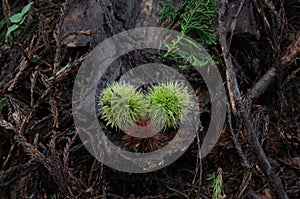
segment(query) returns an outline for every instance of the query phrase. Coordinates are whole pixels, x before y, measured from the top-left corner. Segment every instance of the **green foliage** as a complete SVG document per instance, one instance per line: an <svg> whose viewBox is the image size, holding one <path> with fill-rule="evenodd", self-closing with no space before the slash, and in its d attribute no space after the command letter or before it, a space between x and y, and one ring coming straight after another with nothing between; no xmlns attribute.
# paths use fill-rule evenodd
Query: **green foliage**
<svg viewBox="0 0 300 199"><path fill-rule="evenodd" d="M292 41L293 40L296 38L296 33L295 32L291 32L290 34L289 32L289 37Z"/></svg>
<svg viewBox="0 0 300 199"><path fill-rule="evenodd" d="M213 21L216 15L217 7L217 0L197 0L193 1L187 0L183 0L181 3L181 8L179 8L176 14L180 16L179 21L180 19L180 32L185 35L187 35L191 37L202 45L215 44L214 25ZM173 22L168 28L174 28L176 22Z"/></svg>
<svg viewBox="0 0 300 199"><path fill-rule="evenodd" d="M100 112L101 110L102 117L107 123L107 125L111 125L113 127L118 127L122 129L127 127L142 116L146 114L146 105L143 94L137 91L135 87L129 84L125 83L120 83L116 82L104 89L99 98Z"/></svg>
<svg viewBox="0 0 300 199"><path fill-rule="evenodd" d="M172 5L172 0L168 0L164 1L160 1L159 3L162 7L162 9L160 13L159 12L160 22L162 22L167 19L171 17L171 18L175 18L174 17L176 13L175 12L176 9L175 6Z"/></svg>
<svg viewBox="0 0 300 199"><path fill-rule="evenodd" d="M139 145L140 144L137 144L133 146L133 150L136 156L139 156L140 153L138 152L139 150L138 151Z"/></svg>
<svg viewBox="0 0 300 199"><path fill-rule="evenodd" d="M146 98L149 107L148 110L148 115L155 124L163 127L164 128L172 127L176 128L179 122L186 119L193 105L192 96L188 91L185 85L176 81L177 82L171 82L152 87L149 92Z"/></svg>
<svg viewBox="0 0 300 199"><path fill-rule="evenodd" d="M68 64L65 64L67 65L61 68L61 69L56 72L56 77L63 73L64 71L70 67L70 66L69 62ZM47 80L52 80L55 78L52 76ZM78 85L81 89L80 85L81 86L82 86L79 82Z"/></svg>
<svg viewBox="0 0 300 199"><path fill-rule="evenodd" d="M87 85L90 83L91 79L89 76L88 78L84 78L86 79L82 82L77 81L76 83L78 87L82 89L86 89ZM71 66L68 64L63 68L67 67ZM50 77L49 80L52 80L53 78L54 77ZM62 70L61 68L60 72ZM60 74L55 74L58 75Z"/></svg>
<svg viewBox="0 0 300 199"><path fill-rule="evenodd" d="M189 68L190 64L194 66L202 67L207 65L210 64L214 63L213 59L210 57L206 57L207 53L203 51L206 49L199 47L198 43L185 37L184 38L184 34L180 34L176 39L169 42L166 46L168 50L164 56L166 59L166 57L170 57L174 59L185 63L184 65L180 65L179 67L185 69ZM189 49L185 48L186 44L189 44ZM195 56L193 55L197 55L197 57ZM186 49L184 50L181 49Z"/></svg>
<svg viewBox="0 0 300 199"><path fill-rule="evenodd" d="M211 198L216 199L221 199L222 197L222 189L223 181L221 173L218 172L218 173L217 177L214 172L210 178L207 179L213 182L212 183L211 188L213 188L213 197Z"/></svg>
<svg viewBox="0 0 300 199"><path fill-rule="evenodd" d="M7 22L5 18L1 20L0 23L0 33L2 30L5 26Z"/></svg>
<svg viewBox="0 0 300 199"><path fill-rule="evenodd" d="M208 63L206 63L192 55L195 54L199 55L204 49L198 48L198 44L204 46L215 44L214 26L213 21L215 17L217 8L217 0L197 0L193 1L187 0L183 0L181 3L181 7L177 10L175 18L180 21L180 25L179 29L182 34L175 39L170 42L167 46L168 50L164 56L173 58L177 60L183 61L186 63L190 63L195 66L204 66ZM186 55L179 56L175 53L182 49L186 49L186 43L193 47L186 50L189 52L180 52ZM175 28L177 21L173 21L168 28L171 29ZM195 42L188 40L184 37L186 35L190 37L197 42ZM188 64L183 66L188 69ZM188 58L186 59L182 58Z"/></svg>
<svg viewBox="0 0 300 199"><path fill-rule="evenodd" d="M6 105L7 107L7 103L6 98L1 98L0 96L0 110L1 112Z"/></svg>
<svg viewBox="0 0 300 199"><path fill-rule="evenodd" d="M27 16L27 14L31 7L33 3L34 2L30 2L30 3L23 7L22 11L11 16L10 17L9 19L11 23L11 25L8 29L5 36L5 40L7 41L10 35L14 32L18 30L19 28L24 22Z"/></svg>

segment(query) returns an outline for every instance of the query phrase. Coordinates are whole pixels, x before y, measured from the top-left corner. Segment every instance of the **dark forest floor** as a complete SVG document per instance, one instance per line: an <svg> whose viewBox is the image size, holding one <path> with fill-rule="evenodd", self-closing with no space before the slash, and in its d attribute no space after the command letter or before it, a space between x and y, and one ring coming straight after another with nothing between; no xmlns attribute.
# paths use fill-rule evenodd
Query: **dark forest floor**
<svg viewBox="0 0 300 199"><path fill-rule="evenodd" d="M121 172L103 165L88 152L80 139L72 117L72 91L76 75L83 60L102 41L120 32L137 27L167 27L173 20L159 21L160 4L157 0L148 1L120 0L70 0L66 2L57 0L35 0L18 34L11 36L6 42L4 37L8 24L0 27L0 198L212 198L213 192L209 178L214 173L223 178L222 193L223 198L252 198L256 199L281 198L276 191L268 173L257 156L249 135L245 118L238 107L235 113L230 102L225 125L217 143L209 154L199 161L199 149L196 138L189 148L180 158L170 165L154 172L139 174ZM298 0L280 1L265 1L257 0L246 3L239 17L234 17L240 5L239 1L229 1L226 5L220 0L219 7L226 6L224 33L217 32L217 44L208 46L209 51L216 61L228 93L229 78L227 73L229 69L228 59L232 60L242 101L260 147L267 158L275 175L280 178L284 191L289 198L300 199L300 74L299 63L300 41L300 4ZM156 51L142 50L123 56L119 62L112 66L103 84L117 79L132 66L159 61ZM201 120L205 132L210 120L210 98L202 79L198 77L193 69L180 70L197 91L197 96L202 109ZM10 12L23 7L29 2L2 0L0 21L6 21ZM271 80L258 85L269 71L273 71ZM265 89L257 95L251 91L257 86L261 88L267 85ZM231 19L237 20L235 29L231 35ZM216 16L215 23L216 29L220 30L221 20ZM230 57L223 53L224 47L229 47ZM173 1L174 6L180 6L179 1ZM225 33L226 42L220 42ZM201 142L205 133L199 133ZM174 64L171 60L164 64Z"/></svg>

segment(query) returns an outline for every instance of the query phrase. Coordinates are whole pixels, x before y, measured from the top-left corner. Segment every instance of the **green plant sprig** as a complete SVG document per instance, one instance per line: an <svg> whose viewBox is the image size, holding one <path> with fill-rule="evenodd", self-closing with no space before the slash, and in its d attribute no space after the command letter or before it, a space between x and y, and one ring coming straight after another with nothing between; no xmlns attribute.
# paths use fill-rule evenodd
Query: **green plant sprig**
<svg viewBox="0 0 300 199"><path fill-rule="evenodd" d="M182 5L177 11L176 16L180 16L178 20L180 20L180 30L181 34L175 39L170 42L166 46L168 50L163 57L166 58L168 57L176 60L183 61L187 64L180 68L188 68L189 64L187 63L191 63L192 65L202 67L208 64L204 61L199 59L192 55L199 55L203 49L198 48L198 43L204 46L215 44L215 39L213 23L213 18L215 17L217 5L217 0L198 0L194 1L186 0L182 0ZM184 37L186 34L196 41L196 43ZM171 30L175 24L173 20L169 27ZM190 51L191 52L182 52L181 48ZM185 54L178 57L178 51ZM191 48L186 49L186 44L190 44Z"/></svg>
<svg viewBox="0 0 300 199"><path fill-rule="evenodd" d="M222 172L221 168L219 168L217 173L218 173L216 176L214 172L211 177L208 178L208 180L212 181L211 189L212 187L213 189L213 197L211 198L216 199L221 199L222 197L222 189L223 183Z"/></svg>
<svg viewBox="0 0 300 199"><path fill-rule="evenodd" d="M171 17L174 18L175 14L176 14L175 9L176 11L176 7L172 5L172 1L171 0L168 0L164 1L160 1L159 3L162 7L162 9L160 13L159 12L160 22L162 22L167 19Z"/></svg>
<svg viewBox="0 0 300 199"><path fill-rule="evenodd" d="M0 110L1 112L6 105L7 107L7 102L6 98L3 97L3 99L0 95Z"/></svg>

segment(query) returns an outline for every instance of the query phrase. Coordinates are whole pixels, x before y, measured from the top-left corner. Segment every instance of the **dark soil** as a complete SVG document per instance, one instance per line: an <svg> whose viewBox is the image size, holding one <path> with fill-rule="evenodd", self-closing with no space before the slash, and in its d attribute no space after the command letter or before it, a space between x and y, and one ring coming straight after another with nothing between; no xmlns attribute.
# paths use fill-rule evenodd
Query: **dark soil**
<svg viewBox="0 0 300 199"><path fill-rule="evenodd" d="M89 53L102 41L120 32L137 27L161 27L158 15L161 9L158 0L147 1L121 0L71 0L67 1L51 0L35 0L27 18L18 35L14 35L5 42L4 36L10 24L6 24L0 31L0 194L0 198L212 198L213 192L209 178L214 172L223 177L222 195L226 198L278 198L269 182L267 176L259 166L252 150L252 145L246 138L244 122L234 115L227 119L218 141L211 152L199 161L199 150L197 138L181 157L169 166L154 172L140 174L120 172L104 165L93 157L85 148L75 127L72 114L72 91L76 75L81 64ZM276 174L280 177L283 187L289 198L300 199L300 87L299 48L291 47L297 40L300 29L300 4L298 0L278 1L256 1L246 1L242 11L238 18L235 30L231 33L231 26L227 24L228 43L236 71L240 90L245 99L246 108L251 117L251 122L256 130L260 144ZM138 65L160 61L156 50L149 49L132 52L121 57L112 64L99 84L97 95L109 83L119 79L121 75ZM185 76L196 91L201 113L202 130L199 134L199 143L203 140L210 121L210 98L206 87L200 75L191 67L186 70L177 69ZM246 97L253 87L266 73L271 67L276 67L277 71L275 79L259 98L252 103L247 104ZM0 20L7 21L10 12L24 7L28 1L2 1ZM218 67L226 86L226 70L220 43L213 46L208 46L208 50L218 62ZM236 10L240 6L239 1L228 1L226 19L228 23L235 17ZM114 129L108 128L107 136L116 143L124 141ZM289 61L288 67L281 67L280 61L287 57ZM174 61L165 59L163 63L176 68ZM175 6L180 6L180 1L173 1ZM163 23L165 27L171 20L167 20ZM130 144L125 150L133 150ZM233 123L233 131L228 127Z"/></svg>

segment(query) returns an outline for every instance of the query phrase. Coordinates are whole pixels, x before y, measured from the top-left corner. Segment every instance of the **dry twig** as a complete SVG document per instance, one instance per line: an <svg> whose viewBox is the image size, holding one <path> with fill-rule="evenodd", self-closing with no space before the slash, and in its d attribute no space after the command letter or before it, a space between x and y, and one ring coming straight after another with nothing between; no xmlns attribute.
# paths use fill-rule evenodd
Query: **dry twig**
<svg viewBox="0 0 300 199"><path fill-rule="evenodd" d="M253 87L247 95L247 99L248 99L250 103L252 103L258 99L266 90L277 78L279 72L278 69L280 68L281 72L288 68L289 65L297 59L300 55L300 33L299 31L295 40L289 47L287 51L283 57L281 58L279 62L274 64L274 66L270 68L267 72Z"/></svg>

